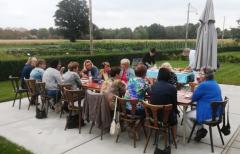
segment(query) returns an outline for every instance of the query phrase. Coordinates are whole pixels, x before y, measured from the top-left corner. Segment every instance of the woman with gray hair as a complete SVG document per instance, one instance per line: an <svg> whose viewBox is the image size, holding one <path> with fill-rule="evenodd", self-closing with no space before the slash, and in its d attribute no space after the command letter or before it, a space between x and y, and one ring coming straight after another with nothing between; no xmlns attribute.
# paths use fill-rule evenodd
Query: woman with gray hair
<svg viewBox="0 0 240 154"><path fill-rule="evenodd" d="M202 123L207 120L212 118L212 114L211 103L213 102L217 102L222 101L222 98L220 86L218 84L214 79L214 72L212 69L208 68L203 68L200 72L200 78L201 82L194 92L192 96L192 102L197 102L196 110L193 110L187 113L188 121L189 125L193 125L193 122L197 121L197 122L200 126L200 127L197 134L195 138L195 140L199 142L200 140L206 136L207 132L207 130L203 128L203 127Z"/></svg>
<svg viewBox="0 0 240 154"><path fill-rule="evenodd" d="M122 68L120 75L121 76L121 80L125 82L126 84L131 78L135 77L135 74L134 70L130 67L130 60L125 58L126 59L122 59L120 63L121 63L121 70Z"/></svg>

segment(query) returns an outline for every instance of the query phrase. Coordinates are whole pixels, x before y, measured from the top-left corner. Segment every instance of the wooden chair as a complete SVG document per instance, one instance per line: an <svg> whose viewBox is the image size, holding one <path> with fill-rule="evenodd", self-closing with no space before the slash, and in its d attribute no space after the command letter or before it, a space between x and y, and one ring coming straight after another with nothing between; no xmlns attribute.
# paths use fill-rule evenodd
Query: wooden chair
<svg viewBox="0 0 240 154"><path fill-rule="evenodd" d="M69 90L65 88L64 89L64 93L66 97L67 103L68 103L69 115L68 115L66 124L65 129L66 130L68 126L68 122L70 117L72 116L72 112L74 111L79 113L79 133L81 133L81 128L82 112L81 101L84 97L85 93L83 90ZM75 102L79 103L77 104L79 105L75 106Z"/></svg>
<svg viewBox="0 0 240 154"><path fill-rule="evenodd" d="M212 118L203 122L203 124L207 125L208 126L209 126L210 137L211 147L212 154L214 151L213 141L212 134L212 127L213 127L217 126L220 137L223 145L224 145L224 141L222 135L219 124L223 123L222 122L223 113L225 112L225 107L228 102L229 104L229 100L226 96L224 100L225 101L219 102L212 102L211 104L212 114ZM196 126L198 124L197 121L194 124L194 125L190 134L190 136L188 140L188 144L190 141ZM220 111L220 115L218 117L217 112Z"/></svg>
<svg viewBox="0 0 240 154"><path fill-rule="evenodd" d="M37 82L36 84L39 91L39 96L40 94L42 104L41 109L42 111L44 107L45 109L46 107L46 113L48 116L48 109L50 105L49 100L50 102L51 97L49 97L46 95L46 91L45 86L46 85L45 82Z"/></svg>
<svg viewBox="0 0 240 154"><path fill-rule="evenodd" d="M150 130L149 134L147 138L144 150L144 154L145 153L153 130L155 131L155 139L154 144L156 144L160 132L162 132L164 133L165 143L165 147L167 147L167 134L169 137L168 136L169 144L170 146L170 133L174 134L173 133L173 131L168 122L169 117L172 110L172 104L166 105L153 105L144 102L145 113L146 115L145 121L145 125L144 126ZM176 141L175 139L173 135L172 134L173 141L175 145L176 149L177 147ZM159 117L162 117L160 120Z"/></svg>
<svg viewBox="0 0 240 154"><path fill-rule="evenodd" d="M21 104L22 94L26 93L29 100L29 96L28 91L29 90L20 88L19 83L19 77L8 76L10 77L9 78L11 82L13 90L15 94L15 95L12 107L14 107L16 99L17 99L17 98L19 94L19 109L21 108Z"/></svg>
<svg viewBox="0 0 240 154"><path fill-rule="evenodd" d="M72 87L72 85L70 84L58 84L59 89L61 94L60 102L62 103L60 115L60 119L62 116L63 113L64 115L64 105L66 105L67 100L65 95L64 92L64 88L68 89L69 91Z"/></svg>
<svg viewBox="0 0 240 154"><path fill-rule="evenodd" d="M36 84L36 80L34 79L25 79L26 87L27 85L28 93L29 93L31 97L30 102L28 108L29 111L31 105L37 105L38 103L38 98L39 94L37 90Z"/></svg>
<svg viewBox="0 0 240 154"><path fill-rule="evenodd" d="M134 148L136 148L136 140L137 134L141 126L143 128L145 136L146 136L146 132L144 126L144 115L136 115L137 105L140 102L137 99L133 100L126 99L120 98L116 96L115 97L117 98L118 108L117 108L119 112L119 118L120 124L122 127L124 123L128 125L126 126L129 127L133 132L133 138ZM130 103L132 107L132 110L128 114L126 107L127 103ZM118 134L116 139L116 143L118 142L120 135L121 134Z"/></svg>

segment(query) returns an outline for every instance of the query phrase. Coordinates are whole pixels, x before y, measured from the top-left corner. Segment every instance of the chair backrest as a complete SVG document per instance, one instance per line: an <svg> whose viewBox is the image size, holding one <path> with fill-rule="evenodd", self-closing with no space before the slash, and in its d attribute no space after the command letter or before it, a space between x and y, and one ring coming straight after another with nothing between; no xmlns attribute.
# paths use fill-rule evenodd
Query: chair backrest
<svg viewBox="0 0 240 154"><path fill-rule="evenodd" d="M61 93L61 99L66 100L66 97L64 93L64 88L69 89L67 90L71 90L72 89L72 85L70 84L58 84L59 89Z"/></svg>
<svg viewBox="0 0 240 154"><path fill-rule="evenodd" d="M46 95L46 93L45 84L46 86L45 82L37 82L36 85L37 89L38 87L39 93L40 95L45 97Z"/></svg>
<svg viewBox="0 0 240 154"><path fill-rule="evenodd" d="M144 107L146 116L145 122L145 126L150 128L159 129L159 122L163 122L161 123L165 126L169 125L168 124L168 120L173 107L172 104L164 105L153 105L145 102L143 103ZM160 116L163 118L159 119L159 116L160 112L161 114Z"/></svg>
<svg viewBox="0 0 240 154"><path fill-rule="evenodd" d="M25 79L25 83L26 83L29 94L32 96L37 94L36 84L36 80L34 79Z"/></svg>
<svg viewBox="0 0 240 154"><path fill-rule="evenodd" d="M229 101L229 100L226 96L224 100L225 101L216 101L211 103L212 115L212 122L221 122L222 120L223 113L225 112L225 108L227 104Z"/></svg>
<svg viewBox="0 0 240 154"><path fill-rule="evenodd" d="M132 67L135 68L138 64L142 63L142 58L133 58L132 63Z"/></svg>
<svg viewBox="0 0 240 154"><path fill-rule="evenodd" d="M136 116L137 104L140 102L136 99L127 99L121 98L117 96L114 97L117 99L118 107L118 111L119 111L121 116L125 118L134 118L135 114ZM132 108L132 109L129 114L126 109L127 105L127 103L130 103ZM133 117L128 117L131 116Z"/></svg>
<svg viewBox="0 0 240 154"><path fill-rule="evenodd" d="M10 75L9 78L11 82L13 90L15 93L19 90L19 77L14 77Z"/></svg>
<svg viewBox="0 0 240 154"><path fill-rule="evenodd" d="M78 101L78 105L82 105L81 104L81 100L84 98L85 92L86 91L80 90L70 90L66 88L64 88L64 94L66 98L66 100L68 104L69 109L73 108L74 106L74 102ZM79 107L81 106L77 106Z"/></svg>

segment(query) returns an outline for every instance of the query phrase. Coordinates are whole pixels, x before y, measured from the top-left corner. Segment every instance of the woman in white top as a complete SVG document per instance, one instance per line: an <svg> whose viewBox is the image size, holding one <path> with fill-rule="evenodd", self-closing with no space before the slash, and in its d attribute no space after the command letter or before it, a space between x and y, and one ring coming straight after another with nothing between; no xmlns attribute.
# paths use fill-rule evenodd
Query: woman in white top
<svg viewBox="0 0 240 154"><path fill-rule="evenodd" d="M65 84L71 84L73 89L81 89L82 85L79 74L78 75L79 67L79 63L77 62L70 62L68 65L68 71L63 75L63 79Z"/></svg>

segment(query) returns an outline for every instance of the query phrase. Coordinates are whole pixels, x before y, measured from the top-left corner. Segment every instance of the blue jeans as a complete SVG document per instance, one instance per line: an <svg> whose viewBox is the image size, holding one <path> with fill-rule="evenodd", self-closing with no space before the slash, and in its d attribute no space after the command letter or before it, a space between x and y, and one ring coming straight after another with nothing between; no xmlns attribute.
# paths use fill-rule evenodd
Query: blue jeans
<svg viewBox="0 0 240 154"><path fill-rule="evenodd" d="M60 98L61 96L60 91L58 90L47 90L46 93L47 91L47 96L52 97L54 100L54 104L56 104Z"/></svg>

